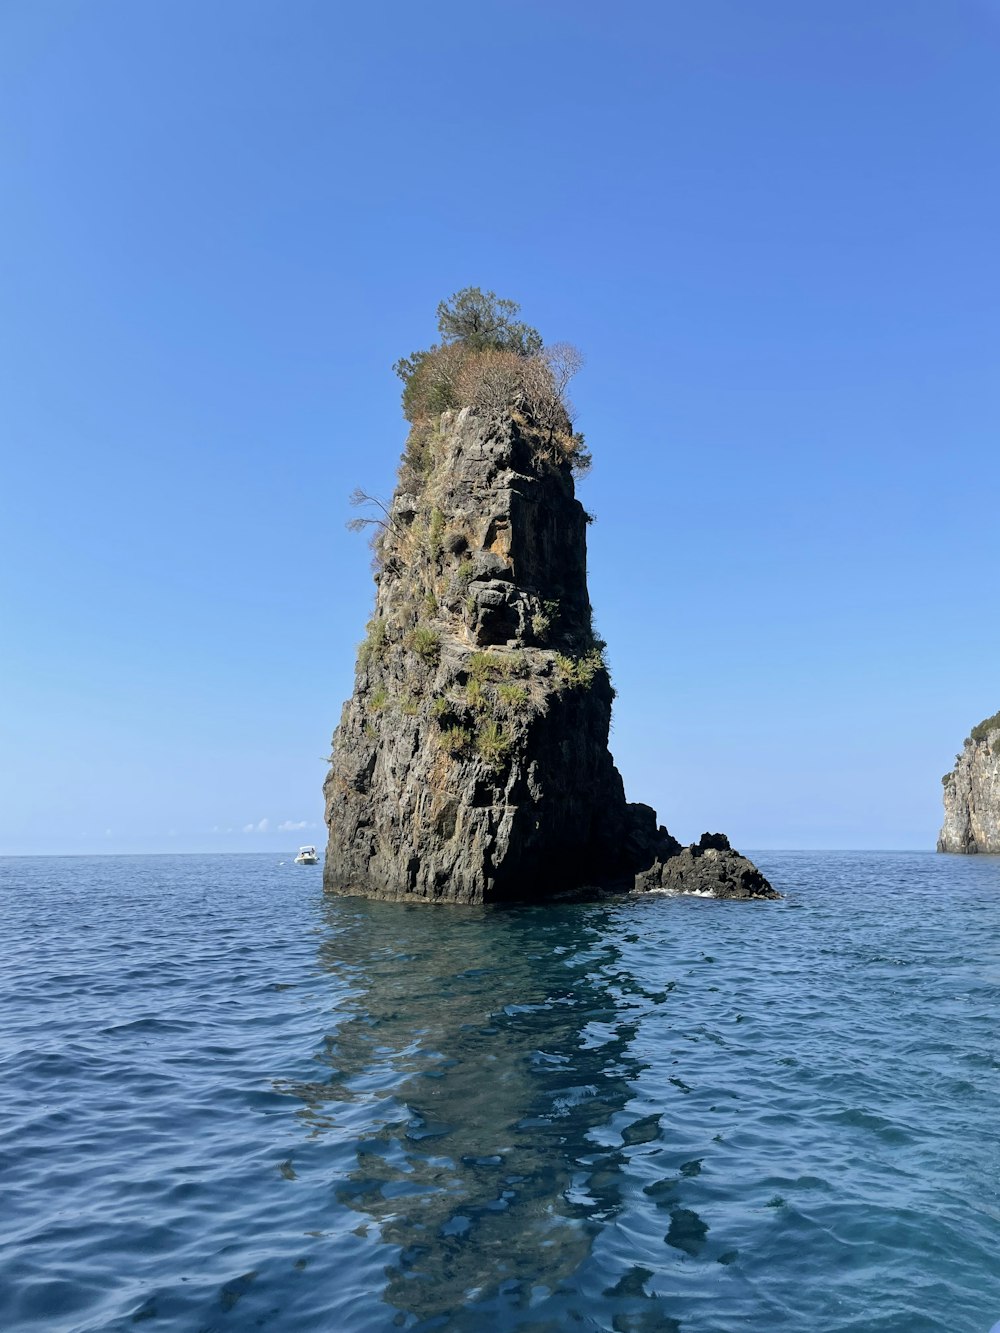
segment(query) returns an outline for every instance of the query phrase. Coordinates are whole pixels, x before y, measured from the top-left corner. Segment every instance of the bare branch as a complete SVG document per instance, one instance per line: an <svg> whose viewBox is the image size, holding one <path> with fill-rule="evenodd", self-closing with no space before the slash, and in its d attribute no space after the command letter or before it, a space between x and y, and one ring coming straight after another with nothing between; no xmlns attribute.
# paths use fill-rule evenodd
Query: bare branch
<svg viewBox="0 0 1000 1333"><path fill-rule="evenodd" d="M359 516L347 521L346 526L350 532L360 532L369 526L377 529L372 538L373 550L380 536L390 530L403 536L403 530L392 516L390 510L382 500L365 492L359 486L351 494L349 498L352 506L371 505L377 508L383 516L373 515Z"/></svg>
<svg viewBox="0 0 1000 1333"><path fill-rule="evenodd" d="M354 508L363 505L374 505L384 514L384 521L389 524L393 523L389 509L382 500L375 496L370 495L358 487L352 492L349 501ZM368 520L352 520L352 522L378 522L381 520L370 519Z"/></svg>
<svg viewBox="0 0 1000 1333"><path fill-rule="evenodd" d="M579 349L569 343L555 343L548 347L540 354L548 366L559 399L565 402L566 391L570 382L583 366L584 358Z"/></svg>

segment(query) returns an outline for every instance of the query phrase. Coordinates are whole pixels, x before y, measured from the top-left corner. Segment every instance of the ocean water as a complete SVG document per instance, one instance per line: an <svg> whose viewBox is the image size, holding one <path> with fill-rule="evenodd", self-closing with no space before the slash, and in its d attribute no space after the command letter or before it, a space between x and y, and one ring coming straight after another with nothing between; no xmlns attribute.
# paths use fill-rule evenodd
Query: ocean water
<svg viewBox="0 0 1000 1333"><path fill-rule="evenodd" d="M502 911L422 908L323 897L319 871L268 856L7 859L0 862L2 1029L0 1033L0 1331L179 1331L614 1330L620 1333L725 1333L743 1329L797 1333L984 1333L1000 1316L1000 858L896 854L758 853L758 862L787 897L774 905L659 898Z"/></svg>

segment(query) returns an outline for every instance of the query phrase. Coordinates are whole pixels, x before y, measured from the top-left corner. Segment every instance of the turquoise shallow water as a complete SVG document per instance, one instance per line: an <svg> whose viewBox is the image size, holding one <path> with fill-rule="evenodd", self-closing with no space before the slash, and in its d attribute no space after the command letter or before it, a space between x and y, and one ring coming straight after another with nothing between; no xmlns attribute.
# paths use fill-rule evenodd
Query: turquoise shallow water
<svg viewBox="0 0 1000 1333"><path fill-rule="evenodd" d="M323 899L319 871L261 856L10 859L0 861L3 944L0 1056L0 1329L76 1333L86 1330L517 1330L721 1333L742 1329L830 1333L984 1333L1000 1315L1000 929L1000 859L906 854L759 853L758 862L788 897L778 905L661 899L490 912Z"/></svg>

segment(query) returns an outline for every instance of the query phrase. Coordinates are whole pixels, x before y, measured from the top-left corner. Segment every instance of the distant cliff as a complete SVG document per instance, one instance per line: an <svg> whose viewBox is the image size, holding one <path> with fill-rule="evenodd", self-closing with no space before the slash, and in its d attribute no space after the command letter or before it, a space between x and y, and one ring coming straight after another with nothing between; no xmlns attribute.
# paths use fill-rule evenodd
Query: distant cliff
<svg viewBox="0 0 1000 1333"><path fill-rule="evenodd" d="M726 897L778 897L759 871L716 834L685 850L658 824L652 808L626 803L623 784L607 747L614 690L592 622L586 575L587 515L574 493L573 472L587 461L582 439L570 426L559 379L567 352L546 358L536 332L510 321L517 307L473 290L438 310L449 341L400 363L405 409L413 424L392 502L375 515L376 606L359 653L354 691L334 736L325 794L329 836L323 881L329 890L379 897L475 903L536 899L583 889L674 889ZM446 319L462 317L458 334Z"/></svg>
<svg viewBox="0 0 1000 1333"><path fill-rule="evenodd" d="M969 853L1000 853L1000 712L974 727L956 761L955 768L942 779L945 817L937 845L938 852Z"/></svg>

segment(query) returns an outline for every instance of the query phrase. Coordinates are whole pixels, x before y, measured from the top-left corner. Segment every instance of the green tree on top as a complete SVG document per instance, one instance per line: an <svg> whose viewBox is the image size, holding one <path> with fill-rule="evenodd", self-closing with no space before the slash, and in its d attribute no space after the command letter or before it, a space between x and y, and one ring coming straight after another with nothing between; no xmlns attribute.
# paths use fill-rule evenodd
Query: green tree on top
<svg viewBox="0 0 1000 1333"><path fill-rule="evenodd" d="M582 436L572 430L572 407L567 397L568 384L583 362L580 353L569 344L557 343L545 348L539 331L518 319L520 304L476 287L465 287L437 305L438 342L396 362L393 369L403 382L402 404L404 415L415 427L408 440L400 480L417 492L432 463L428 431L444 411L469 406L487 417L498 418L513 410L523 414L538 433L538 455L556 463L569 462L577 476L586 471L591 461Z"/></svg>
<svg viewBox="0 0 1000 1333"><path fill-rule="evenodd" d="M437 306L438 329L445 344L460 343L475 351L494 349L514 352L526 357L542 350L543 341L538 331L515 318L520 310L519 304L511 300L499 298L491 291L485 293L477 287L468 287L461 290Z"/></svg>

